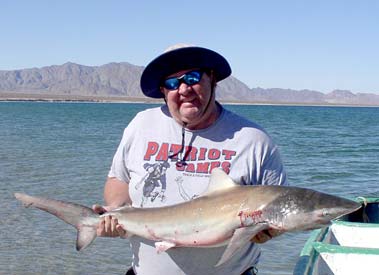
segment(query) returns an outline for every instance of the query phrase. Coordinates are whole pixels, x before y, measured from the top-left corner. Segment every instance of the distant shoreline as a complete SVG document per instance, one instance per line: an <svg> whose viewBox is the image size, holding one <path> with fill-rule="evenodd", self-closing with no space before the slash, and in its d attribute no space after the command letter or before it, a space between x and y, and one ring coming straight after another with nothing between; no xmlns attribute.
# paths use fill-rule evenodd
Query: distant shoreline
<svg viewBox="0 0 379 275"><path fill-rule="evenodd" d="M87 103L135 103L156 104L160 104L165 102L161 99L154 99L138 97L128 97L106 96L95 96L73 95L50 95L14 93L0 93L0 102L53 102L82 103L80 102ZM369 105L349 104L315 103L291 102L251 102L232 100L234 101L223 100L219 100L222 104L237 105L262 105L285 106L308 106L331 107L379 107L379 105Z"/></svg>
<svg viewBox="0 0 379 275"><path fill-rule="evenodd" d="M0 101L24 101L47 102L87 102L110 103L158 103L162 100L158 100L146 98L128 97L104 96L96 96L74 95L56 95L36 94L14 93L0 93Z"/></svg>

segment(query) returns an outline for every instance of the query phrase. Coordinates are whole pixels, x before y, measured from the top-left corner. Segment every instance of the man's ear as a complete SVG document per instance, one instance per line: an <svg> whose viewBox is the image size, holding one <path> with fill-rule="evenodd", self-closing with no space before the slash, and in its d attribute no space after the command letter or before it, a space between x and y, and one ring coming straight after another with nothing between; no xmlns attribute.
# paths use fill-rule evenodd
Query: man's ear
<svg viewBox="0 0 379 275"><path fill-rule="evenodd" d="M164 92L164 88L162 87L160 87L160 92L163 94L163 98L167 106L166 94Z"/></svg>
<svg viewBox="0 0 379 275"><path fill-rule="evenodd" d="M215 74L213 70L210 70L208 74L211 80L211 86L213 90L216 86L217 81L216 80Z"/></svg>

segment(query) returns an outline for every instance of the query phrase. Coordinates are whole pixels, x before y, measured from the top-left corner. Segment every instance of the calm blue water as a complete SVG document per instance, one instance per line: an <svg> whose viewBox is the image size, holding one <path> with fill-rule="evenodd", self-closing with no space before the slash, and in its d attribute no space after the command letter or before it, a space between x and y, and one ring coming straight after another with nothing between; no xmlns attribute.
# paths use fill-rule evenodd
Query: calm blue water
<svg viewBox="0 0 379 275"><path fill-rule="evenodd" d="M102 202L103 185L114 153L121 137L124 127L137 112L153 105L141 104L115 104L4 102L0 105L0 217L1 240L0 245L0 274L123 274L131 260L127 240L98 238L92 246L79 253L75 249L76 232L72 227L41 211L25 209L13 198L13 192L22 192L77 202L86 205ZM272 136L280 147L289 176L292 185L307 187L341 196L353 197L378 193L379 189L379 108L314 107L274 106L230 106L228 108L261 124ZM309 233L286 234L263 245L263 255L259 266L260 274L291 274L298 255Z"/></svg>

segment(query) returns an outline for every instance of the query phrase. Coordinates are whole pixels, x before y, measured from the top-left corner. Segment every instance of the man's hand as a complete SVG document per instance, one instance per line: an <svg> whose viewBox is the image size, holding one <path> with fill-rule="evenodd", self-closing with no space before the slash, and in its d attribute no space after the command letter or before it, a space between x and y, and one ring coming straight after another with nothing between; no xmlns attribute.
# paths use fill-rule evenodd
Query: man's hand
<svg viewBox="0 0 379 275"><path fill-rule="evenodd" d="M258 243L264 243L273 238L283 233L283 231L272 229L267 229L269 230L264 230L255 235L251 240L251 242Z"/></svg>
<svg viewBox="0 0 379 275"><path fill-rule="evenodd" d="M127 232L123 227L121 224L119 224L117 219L110 216L104 216L100 221L97 228L97 236L104 237L117 237L126 238L128 237ZM116 208L112 207L102 206L98 205L94 205L92 208L95 212L99 214L103 214L106 212L110 211Z"/></svg>

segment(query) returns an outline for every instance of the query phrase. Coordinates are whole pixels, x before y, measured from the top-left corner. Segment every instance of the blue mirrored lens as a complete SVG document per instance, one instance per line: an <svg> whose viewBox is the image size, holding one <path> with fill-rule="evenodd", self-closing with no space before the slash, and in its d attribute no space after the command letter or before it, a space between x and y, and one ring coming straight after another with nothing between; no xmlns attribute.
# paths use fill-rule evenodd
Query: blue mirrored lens
<svg viewBox="0 0 379 275"><path fill-rule="evenodd" d="M178 88L180 84L180 83L179 79L175 78L169 78L164 81L164 87L169 90L173 90Z"/></svg>
<svg viewBox="0 0 379 275"><path fill-rule="evenodd" d="M188 85L192 85L196 84L200 82L202 76L202 72L197 70L196 71L192 71L188 72L177 78L178 77L167 78L169 79L164 80L163 85L166 89L170 90L174 90L179 88L180 84L183 82L187 84Z"/></svg>
<svg viewBox="0 0 379 275"><path fill-rule="evenodd" d="M199 82L200 82L201 78L201 72L197 71L193 71L189 72L184 75L183 76L183 81L188 85L193 85Z"/></svg>

